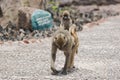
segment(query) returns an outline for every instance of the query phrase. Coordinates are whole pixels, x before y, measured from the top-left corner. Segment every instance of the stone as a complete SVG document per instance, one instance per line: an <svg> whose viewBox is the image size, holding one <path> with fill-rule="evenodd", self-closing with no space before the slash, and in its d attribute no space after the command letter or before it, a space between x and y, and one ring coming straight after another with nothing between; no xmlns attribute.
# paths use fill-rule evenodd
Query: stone
<svg viewBox="0 0 120 80"><path fill-rule="evenodd" d="M23 40L25 36L25 31L22 29L20 29L18 35L17 34L18 40Z"/></svg>
<svg viewBox="0 0 120 80"><path fill-rule="evenodd" d="M31 16L34 11L38 9L34 8L28 7L21 7L18 9L18 13L17 26L17 30L22 29L26 30L30 30L32 32L33 31L31 23Z"/></svg>
<svg viewBox="0 0 120 80"><path fill-rule="evenodd" d="M0 32L4 31L3 30L3 27L0 25Z"/></svg>
<svg viewBox="0 0 120 80"><path fill-rule="evenodd" d="M36 39L40 37L41 35L39 31L38 30L34 30L32 34L35 39L36 37Z"/></svg>
<svg viewBox="0 0 120 80"><path fill-rule="evenodd" d="M53 27L53 22L52 15L48 12L44 10L39 10L41 9L34 11L31 17L32 27L33 30L43 30Z"/></svg>
<svg viewBox="0 0 120 80"><path fill-rule="evenodd" d="M29 44L29 41L27 40L23 40L24 43Z"/></svg>

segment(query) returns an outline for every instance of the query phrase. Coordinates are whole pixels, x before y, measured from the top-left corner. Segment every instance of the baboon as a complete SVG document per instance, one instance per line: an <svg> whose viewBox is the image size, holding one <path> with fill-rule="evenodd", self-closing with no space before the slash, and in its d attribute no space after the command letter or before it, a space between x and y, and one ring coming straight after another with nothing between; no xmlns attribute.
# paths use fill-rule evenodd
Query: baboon
<svg viewBox="0 0 120 80"><path fill-rule="evenodd" d="M51 69L53 72L53 74L58 74L59 72L60 71L56 70L54 65L56 58L57 49L58 49L64 52L65 58L65 63L63 69L61 73L65 75L67 74L67 71L70 67L71 69L71 62L70 64L71 60L71 56L73 55L73 52L71 52L75 50L73 50L74 48L73 47L75 46L74 39L71 35L69 31L68 30L60 29L56 32L55 33L53 37L52 42L51 57Z"/></svg>
<svg viewBox="0 0 120 80"><path fill-rule="evenodd" d="M70 30L69 29L72 24L72 21L69 11L65 10L61 16L61 22L60 27L62 27L66 30Z"/></svg>

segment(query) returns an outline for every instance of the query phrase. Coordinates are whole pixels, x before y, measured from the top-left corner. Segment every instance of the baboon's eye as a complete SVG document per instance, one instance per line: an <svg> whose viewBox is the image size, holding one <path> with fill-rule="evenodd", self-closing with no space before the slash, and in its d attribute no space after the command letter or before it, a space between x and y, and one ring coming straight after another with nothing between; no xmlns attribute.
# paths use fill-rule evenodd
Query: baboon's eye
<svg viewBox="0 0 120 80"><path fill-rule="evenodd" d="M65 35L64 38L65 39L66 39Z"/></svg>
<svg viewBox="0 0 120 80"><path fill-rule="evenodd" d="M55 37L55 40L57 40L57 37Z"/></svg>

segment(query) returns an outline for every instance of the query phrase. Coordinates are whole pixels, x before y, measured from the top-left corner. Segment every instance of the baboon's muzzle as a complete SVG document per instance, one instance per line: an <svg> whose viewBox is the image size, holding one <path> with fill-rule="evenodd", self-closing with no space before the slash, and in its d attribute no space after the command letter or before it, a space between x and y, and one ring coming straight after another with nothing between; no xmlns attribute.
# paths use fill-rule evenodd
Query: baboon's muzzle
<svg viewBox="0 0 120 80"><path fill-rule="evenodd" d="M69 20L69 17L66 15L64 15L63 20Z"/></svg>

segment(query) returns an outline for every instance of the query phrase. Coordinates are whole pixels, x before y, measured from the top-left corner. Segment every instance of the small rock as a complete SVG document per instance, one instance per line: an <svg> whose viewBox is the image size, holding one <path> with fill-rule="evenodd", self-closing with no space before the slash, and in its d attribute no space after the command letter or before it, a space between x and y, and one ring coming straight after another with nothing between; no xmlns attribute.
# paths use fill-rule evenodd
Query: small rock
<svg viewBox="0 0 120 80"><path fill-rule="evenodd" d="M3 27L0 25L0 32L4 31L3 30Z"/></svg>
<svg viewBox="0 0 120 80"><path fill-rule="evenodd" d="M32 33L32 36L37 39L38 38L42 35L41 34L38 30L34 30Z"/></svg>
<svg viewBox="0 0 120 80"><path fill-rule="evenodd" d="M27 40L23 40L24 43L29 44L29 41Z"/></svg>
<svg viewBox="0 0 120 80"><path fill-rule="evenodd" d="M30 39L30 42L35 43L36 41L36 39Z"/></svg>
<svg viewBox="0 0 120 80"><path fill-rule="evenodd" d="M20 35L17 35L18 39L19 40L23 40L25 36L25 31L22 29L20 29L18 34Z"/></svg>

